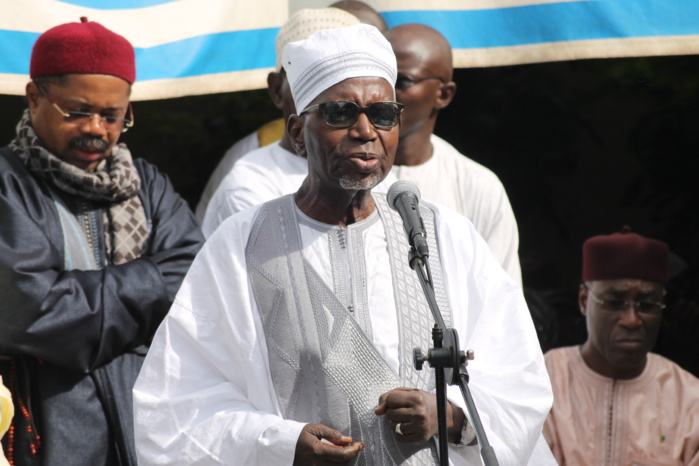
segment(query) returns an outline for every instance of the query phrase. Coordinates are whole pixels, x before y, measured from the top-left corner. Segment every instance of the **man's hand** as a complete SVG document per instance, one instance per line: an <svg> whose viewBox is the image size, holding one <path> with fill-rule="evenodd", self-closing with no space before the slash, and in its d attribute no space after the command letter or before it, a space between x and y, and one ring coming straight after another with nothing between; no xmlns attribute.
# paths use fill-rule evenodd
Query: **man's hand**
<svg viewBox="0 0 699 466"><path fill-rule="evenodd" d="M381 395L379 399L379 404L374 413L380 416L385 415L391 423L392 430L396 431L396 425L400 423L400 430L403 434L396 433L397 441L404 443L422 445L438 433L437 401L436 396L422 390L406 388L397 388ZM447 424L450 442L455 443L459 441L465 416L462 410L447 401Z"/></svg>
<svg viewBox="0 0 699 466"><path fill-rule="evenodd" d="M310 466L346 464L351 460L357 456L364 447L363 442L353 442L351 437L345 436L340 432L321 424L307 424L303 429L297 442L295 453L294 466Z"/></svg>

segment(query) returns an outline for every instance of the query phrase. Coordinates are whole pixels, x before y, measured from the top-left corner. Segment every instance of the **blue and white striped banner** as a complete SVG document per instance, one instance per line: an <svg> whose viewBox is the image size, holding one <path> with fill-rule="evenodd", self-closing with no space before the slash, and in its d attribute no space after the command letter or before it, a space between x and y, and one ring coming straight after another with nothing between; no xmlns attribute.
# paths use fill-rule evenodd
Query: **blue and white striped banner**
<svg viewBox="0 0 699 466"><path fill-rule="evenodd" d="M252 89L266 87L266 76L275 64L274 41L279 27L289 16L287 0L62 0L0 0L0 94L23 94L28 77L31 48L40 34L51 27L68 22L78 22L82 15L126 37L136 49L137 79L132 95L133 100L144 100Z"/></svg>
<svg viewBox="0 0 699 466"><path fill-rule="evenodd" d="M699 54L699 0L434 0L426 2L419 0L403 0L401 8L392 8L388 5L381 10L390 26L411 22L420 22L434 27L447 37L454 50L454 67L466 68L507 65L576 59Z"/></svg>
<svg viewBox="0 0 699 466"><path fill-rule="evenodd" d="M0 0L0 93L22 95L27 81L31 48L39 34L51 27L86 16L125 36L136 47L137 79L132 96L134 100L156 99L261 88L266 86L266 75L274 65L274 40L279 27L294 11L304 7L325 7L333 0ZM442 32L453 45L455 67L478 67L590 58L692 54L699 53L699 0L366 0L368 4L381 11L390 26L411 22L429 24Z"/></svg>

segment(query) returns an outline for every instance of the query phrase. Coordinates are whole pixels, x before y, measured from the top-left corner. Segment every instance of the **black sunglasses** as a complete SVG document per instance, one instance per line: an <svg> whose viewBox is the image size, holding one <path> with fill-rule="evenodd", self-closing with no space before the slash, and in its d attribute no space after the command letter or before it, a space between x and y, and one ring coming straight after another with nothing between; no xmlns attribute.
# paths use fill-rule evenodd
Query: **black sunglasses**
<svg viewBox="0 0 699 466"><path fill-rule="evenodd" d="M393 128L399 123L401 112L404 106L397 102L376 102L372 103L367 106L361 106L352 101L335 101L318 104L308 107L302 111L300 115L313 110L322 110L325 121L329 126L341 128L345 128L350 127L355 124L361 113L366 113L370 122L377 128Z"/></svg>
<svg viewBox="0 0 699 466"><path fill-rule="evenodd" d="M400 90L405 90L414 85L427 80L432 80L436 79L443 83L445 82L444 78L437 76L433 76L417 78L412 78L399 72L395 85L395 89Z"/></svg>

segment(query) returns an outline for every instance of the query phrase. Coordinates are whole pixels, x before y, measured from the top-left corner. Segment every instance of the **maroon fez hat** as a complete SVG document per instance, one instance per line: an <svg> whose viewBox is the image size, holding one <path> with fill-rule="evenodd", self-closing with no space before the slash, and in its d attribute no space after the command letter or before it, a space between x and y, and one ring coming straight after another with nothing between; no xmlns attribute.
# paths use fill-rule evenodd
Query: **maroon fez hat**
<svg viewBox="0 0 699 466"><path fill-rule="evenodd" d="M70 74L99 74L112 75L120 78L132 85L135 80L135 54L132 45L123 37L109 30L97 22L88 22L86 17L81 17L81 23L68 23L51 28L39 37L33 47L30 66L30 75L32 79L37 77Z"/></svg>
<svg viewBox="0 0 699 466"><path fill-rule="evenodd" d="M630 228L625 226L621 232L608 235L600 235L589 238L583 245L583 281L622 279L640 279L664 283L667 279L667 266L669 251L667 244L658 240L646 238L634 233L630 233Z"/></svg>

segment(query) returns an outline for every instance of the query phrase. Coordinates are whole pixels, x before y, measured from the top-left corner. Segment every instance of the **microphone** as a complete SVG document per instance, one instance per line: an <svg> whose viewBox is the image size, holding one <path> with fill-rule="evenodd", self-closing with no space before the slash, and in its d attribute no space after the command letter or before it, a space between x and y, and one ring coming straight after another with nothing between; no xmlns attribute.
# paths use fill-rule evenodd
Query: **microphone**
<svg viewBox="0 0 699 466"><path fill-rule="evenodd" d="M420 191L414 183L405 180L401 180L392 184L387 193L387 200L391 208L398 212L402 219L405 231L408 237L410 246L414 248L419 256L425 259L429 256L426 238L426 232L423 221L420 215L419 208Z"/></svg>

